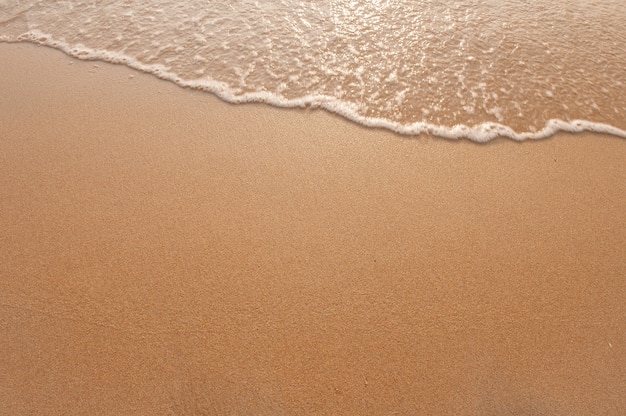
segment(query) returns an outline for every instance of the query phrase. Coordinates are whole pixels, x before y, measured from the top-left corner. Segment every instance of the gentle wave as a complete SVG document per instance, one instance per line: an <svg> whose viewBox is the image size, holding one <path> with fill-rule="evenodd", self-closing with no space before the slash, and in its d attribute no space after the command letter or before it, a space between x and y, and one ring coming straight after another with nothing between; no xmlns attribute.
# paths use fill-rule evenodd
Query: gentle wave
<svg viewBox="0 0 626 416"><path fill-rule="evenodd" d="M373 53L385 49L384 45L363 44L359 33L344 35L332 34L332 41L341 43L341 50L360 45L363 55L352 55L350 65L341 62L337 47L324 42L315 52L293 46L293 42L316 44L321 39L331 39L331 35L318 33L320 26L344 33L347 25L371 34L372 28L347 20L353 17L334 11L334 22L325 22L327 10L307 9L298 1L276 1L270 13L281 11L285 25L300 33L265 52L251 37L257 36L260 43L279 42L282 38L264 32L264 39L258 31L275 29L255 27L250 18L251 2L243 0L236 2L243 9L230 12L211 10L211 25L181 26L183 18L198 8L185 2L186 11L165 13L174 32L156 33L151 25L151 38L143 35L145 21L154 26L154 15L164 11L153 11L139 18L140 6L130 10L121 8L121 3L110 0L107 23L125 21L116 15L133 16L121 31L94 38L94 27L79 23L93 21L93 12L87 13L69 8L67 14L79 22L71 29L59 28L36 13L29 15L32 5L15 0L14 7L20 14L1 16L12 25L23 24L11 34L3 33L0 21L0 40L7 42L30 42L56 48L76 58L122 64L189 88L210 92L230 103L262 102L281 107L309 107L322 108L369 127L383 128L407 135L430 134L451 139L468 138L479 143L503 136L517 141L546 138L559 131L574 132L592 131L626 138L626 89L626 73L620 60L626 52L619 49L619 40L611 30L604 29L605 45L574 53L574 57L595 53L603 61L603 72L592 78L595 64L587 63L587 68L567 68L568 79L561 73L559 61L549 61L551 66L539 77L526 79L527 68L518 58L531 59L538 50L546 55L567 53L560 45L531 50L517 43L493 45L493 40L501 36L499 28L466 51L457 45L451 48L457 55L445 54L446 59L460 59L431 67L427 65L401 73L398 65L384 56L374 63ZM427 45L406 58L403 65L419 63L425 59L435 62L442 52ZM458 26L458 21L443 30L431 26L461 45L473 36L450 34L476 29ZM526 48L522 55L495 64L484 60L504 54L494 52L497 45L509 55ZM218 27L231 29L242 25L241 33L219 37L210 30ZM272 66L271 54L297 62L292 65ZM466 15L475 18L472 11L460 10L451 20ZM53 26L58 33L49 33L32 27ZM375 20L379 11L366 10L363 16ZM571 74L580 74L585 80L578 86ZM249 43L240 51L237 42L245 38ZM400 34L411 40L417 31ZM481 47L486 56L473 57ZM287 6L300 5L294 13ZM170 40L171 33L178 33L179 38ZM507 35L519 34L516 30L508 30ZM249 65L246 71L241 70L242 65ZM306 56L312 62L302 63ZM425 51L435 56L424 57ZM198 22L208 19L196 17ZM333 75L343 71L342 77ZM429 92L422 99L419 94Z"/></svg>

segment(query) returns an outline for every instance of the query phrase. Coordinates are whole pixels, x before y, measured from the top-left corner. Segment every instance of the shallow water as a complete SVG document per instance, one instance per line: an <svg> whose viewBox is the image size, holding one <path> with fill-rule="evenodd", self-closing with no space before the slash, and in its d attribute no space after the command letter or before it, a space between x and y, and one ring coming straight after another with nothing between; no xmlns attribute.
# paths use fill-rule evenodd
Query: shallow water
<svg viewBox="0 0 626 416"><path fill-rule="evenodd" d="M367 125L385 127L405 134L431 133L450 138L466 137L482 142L499 135L518 139L546 137L558 130L595 130L626 137L626 3L621 0L529 1L474 0L464 1L362 1L330 0L314 2L293 0L177 1L42 1L0 0L0 39L6 41L30 41L58 48L76 57L121 63L185 86L211 91L229 102L260 101L282 106L319 106Z"/></svg>

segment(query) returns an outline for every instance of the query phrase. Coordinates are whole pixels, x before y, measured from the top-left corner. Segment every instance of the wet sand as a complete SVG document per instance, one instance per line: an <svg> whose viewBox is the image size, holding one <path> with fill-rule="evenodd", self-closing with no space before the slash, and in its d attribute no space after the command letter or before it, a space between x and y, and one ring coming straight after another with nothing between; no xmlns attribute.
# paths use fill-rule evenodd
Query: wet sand
<svg viewBox="0 0 626 416"><path fill-rule="evenodd" d="M0 414L286 414L623 415L626 405L626 140L601 135L560 135L547 140L520 144L502 140L483 145L425 137L409 138L359 126L321 111L277 109L261 105L233 106L119 66L78 61L53 50L26 44L0 44L0 393Z"/></svg>

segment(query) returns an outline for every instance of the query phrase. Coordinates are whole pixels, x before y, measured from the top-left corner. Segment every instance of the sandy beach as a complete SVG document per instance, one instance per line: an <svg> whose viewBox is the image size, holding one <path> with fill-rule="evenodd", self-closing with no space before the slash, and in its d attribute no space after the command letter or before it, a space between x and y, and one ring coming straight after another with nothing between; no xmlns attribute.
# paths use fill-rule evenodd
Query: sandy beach
<svg viewBox="0 0 626 416"><path fill-rule="evenodd" d="M626 140L593 134L559 135L543 141L518 143L500 139L485 145L426 137L404 137L383 130L367 129L320 110L286 110L258 104L234 106L121 66L73 59L55 50L26 44L0 44L0 414L356 415L626 415Z"/></svg>

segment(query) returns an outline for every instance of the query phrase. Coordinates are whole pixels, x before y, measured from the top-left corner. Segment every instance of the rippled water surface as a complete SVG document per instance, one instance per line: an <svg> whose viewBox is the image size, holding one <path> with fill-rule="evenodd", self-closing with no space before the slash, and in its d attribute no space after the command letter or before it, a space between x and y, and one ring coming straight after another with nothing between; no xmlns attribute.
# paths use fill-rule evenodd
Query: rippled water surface
<svg viewBox="0 0 626 416"><path fill-rule="evenodd" d="M363 1L236 0L227 2L190 0L130 1L40 1L0 0L0 38L6 41L30 41L57 47L77 57L120 62L183 85L210 91L231 102L262 101L282 106L318 105L365 124L390 128L405 133L429 132L450 137L467 136L481 141L500 134L518 139L550 135L554 130L599 130L626 136L626 1L563 0Z"/></svg>

